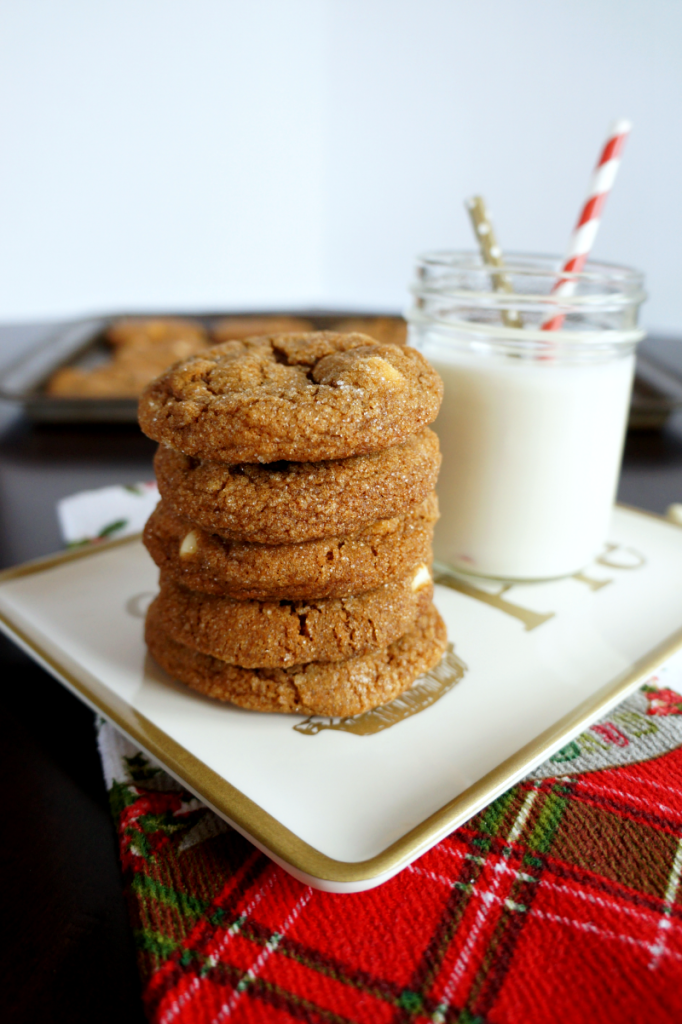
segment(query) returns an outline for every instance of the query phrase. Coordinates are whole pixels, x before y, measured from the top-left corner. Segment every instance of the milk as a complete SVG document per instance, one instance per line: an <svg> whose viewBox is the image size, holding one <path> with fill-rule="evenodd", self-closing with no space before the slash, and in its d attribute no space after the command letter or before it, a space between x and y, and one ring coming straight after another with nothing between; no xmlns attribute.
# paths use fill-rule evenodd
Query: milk
<svg viewBox="0 0 682 1024"><path fill-rule="evenodd" d="M419 346L444 380L444 401L435 425L444 458L437 487L442 517L435 528L435 559L464 572L504 579L543 579L572 574L590 562L605 542L618 478L634 365L633 349L604 361L578 362L477 353L463 346L429 345L428 334Z"/></svg>

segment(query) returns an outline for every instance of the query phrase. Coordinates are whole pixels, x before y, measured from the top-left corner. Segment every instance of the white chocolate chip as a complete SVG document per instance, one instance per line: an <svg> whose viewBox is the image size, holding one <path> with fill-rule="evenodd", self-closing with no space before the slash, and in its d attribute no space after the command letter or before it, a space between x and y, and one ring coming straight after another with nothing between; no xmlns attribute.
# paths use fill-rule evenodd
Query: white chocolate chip
<svg viewBox="0 0 682 1024"><path fill-rule="evenodd" d="M400 382L404 383L404 379L403 374L384 358L378 356L374 356L367 359L367 365L371 366L373 370L377 370L385 379L395 382Z"/></svg>
<svg viewBox="0 0 682 1024"><path fill-rule="evenodd" d="M428 567L422 564L417 569L413 578L411 586L412 591L415 592L421 589L431 583L431 575Z"/></svg>
<svg viewBox="0 0 682 1024"><path fill-rule="evenodd" d="M180 557L187 557L196 553L198 549L198 538L195 531L192 531L186 535L181 544L179 552Z"/></svg>

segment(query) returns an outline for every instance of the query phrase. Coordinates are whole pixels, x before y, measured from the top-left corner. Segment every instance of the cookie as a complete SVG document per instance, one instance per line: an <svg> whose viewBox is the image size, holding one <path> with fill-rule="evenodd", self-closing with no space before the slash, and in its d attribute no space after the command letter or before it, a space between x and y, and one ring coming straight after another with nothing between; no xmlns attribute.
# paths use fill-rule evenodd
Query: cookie
<svg viewBox="0 0 682 1024"><path fill-rule="evenodd" d="M194 457L229 463L270 463L282 460L308 462L344 458L379 451L401 443L435 419L442 399L442 384L436 372L419 352L411 348L378 344L365 335L319 332L308 334L285 334L227 342L166 371L146 389L139 403L139 423L147 436Z"/></svg>
<svg viewBox="0 0 682 1024"><path fill-rule="evenodd" d="M147 384L157 376L159 371L157 364L150 366L144 362L120 365L114 361L90 370L73 367L65 367L58 370L52 375L45 388L47 394L58 397L83 398L137 398Z"/></svg>
<svg viewBox="0 0 682 1024"><path fill-rule="evenodd" d="M351 332L357 332L365 334L377 341L382 343L404 345L407 341L407 325L404 319L397 317L380 316L376 317L362 317L346 318L334 324L333 329L342 333Z"/></svg>
<svg viewBox="0 0 682 1024"><path fill-rule="evenodd" d="M246 668L283 667L314 661L341 661L388 645L406 632L419 614L431 602L433 587L427 566L421 566L405 577L358 596L322 599L318 601L243 601L191 591L162 576L160 593L155 600L156 618L164 632L180 643L229 663Z"/></svg>
<svg viewBox="0 0 682 1024"><path fill-rule="evenodd" d="M77 367L64 367L54 372L46 387L46 392L53 396L74 397L138 398L146 386L173 363L185 358L193 352L186 342L179 341L170 346L160 346L149 352L141 352L131 349L121 350L112 361L92 369L84 369Z"/></svg>
<svg viewBox="0 0 682 1024"><path fill-rule="evenodd" d="M154 464L160 492L177 513L207 530L229 539L276 545L357 533L376 521L404 514L419 505L434 488L440 464L438 437L427 428L403 444L377 453L340 460L308 463L284 462L265 465L244 464L231 466L218 462L202 462L162 445L157 452Z"/></svg>
<svg viewBox="0 0 682 1024"><path fill-rule="evenodd" d="M146 384L172 365L208 349L206 333L201 325L186 321L170 320L122 321L109 330L109 338L117 338L114 359L115 365L129 367L142 373L149 373Z"/></svg>
<svg viewBox="0 0 682 1024"><path fill-rule="evenodd" d="M147 383L143 382L138 390L131 375L117 370L112 373L113 363L105 367L99 367L95 370L88 371L77 367L63 367L54 372L45 385L46 394L56 397L80 398L113 397L136 397Z"/></svg>
<svg viewBox="0 0 682 1024"><path fill-rule="evenodd" d="M330 663L311 663L283 669L248 669L228 664L208 655L199 653L169 637L164 631L153 603L148 613L146 625L146 641L151 654L171 676L207 696L256 711L344 717L356 715L393 700L410 687L417 678L438 663L445 650L447 639L444 623L433 605L419 618L411 630L387 648L340 662Z"/></svg>
<svg viewBox="0 0 682 1024"><path fill-rule="evenodd" d="M145 526L144 542L153 559L165 574L192 590L241 599L315 599L359 594L402 576L418 564L431 564L433 527L438 517L437 496L433 493L406 515L380 520L353 535L319 539L297 544L268 545L229 541L194 525L176 514L165 499L159 503Z"/></svg>
<svg viewBox="0 0 682 1024"><path fill-rule="evenodd" d="M198 353L206 349L206 345L197 339L189 338L179 338L154 345L147 348L142 347L126 346L117 351L115 355L114 364L121 366L139 366L152 371L156 370L155 377L172 365Z"/></svg>
<svg viewBox="0 0 682 1024"><path fill-rule="evenodd" d="M205 329L200 323L189 319L170 317L158 318L125 318L115 321L108 329L106 335L107 340L114 348L147 348L172 344L178 341L192 342L206 346L207 336Z"/></svg>
<svg viewBox="0 0 682 1024"><path fill-rule="evenodd" d="M300 317L284 315L273 315L271 316L234 316L221 319L211 329L211 335L214 345L232 340L241 340L248 337L294 332L298 333L314 331L313 322Z"/></svg>
<svg viewBox="0 0 682 1024"><path fill-rule="evenodd" d="M207 349L205 330L197 323L176 319L126 320L113 323L107 334L107 340L114 346L113 360L91 369L67 366L56 371L46 385L47 393L58 397L113 398L137 398L149 383L171 365Z"/></svg>

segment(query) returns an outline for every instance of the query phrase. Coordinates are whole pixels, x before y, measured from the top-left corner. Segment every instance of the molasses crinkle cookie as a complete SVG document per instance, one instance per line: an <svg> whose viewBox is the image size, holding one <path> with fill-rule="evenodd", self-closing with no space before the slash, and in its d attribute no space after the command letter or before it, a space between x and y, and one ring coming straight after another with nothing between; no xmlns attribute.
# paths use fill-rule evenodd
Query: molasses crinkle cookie
<svg viewBox="0 0 682 1024"><path fill-rule="evenodd" d="M404 634L431 602L433 587L428 567L419 566L405 577L356 596L308 601L245 601L191 591L162 576L160 593L156 599L156 617L164 632L180 643L226 662L247 668L282 667L314 661L337 662L386 646Z"/></svg>
<svg viewBox="0 0 682 1024"><path fill-rule="evenodd" d="M278 712L332 716L353 716L393 700L410 687L418 677L438 663L446 649L447 637L442 619L432 604L403 636L385 648L339 662L306 664L282 668L245 669L199 652L171 638L165 631L155 602L150 608L146 624L146 643L155 660L173 677L207 696L259 712Z"/></svg>
<svg viewBox="0 0 682 1024"><path fill-rule="evenodd" d="M314 462L284 462L261 465L249 463L234 465L196 459L162 445L157 452L154 464L161 496L182 516L206 530L230 539L275 545L301 542L323 537L334 537L360 531L377 520L404 514L421 503L434 489L441 458L436 434L427 428L402 444L375 453L343 459Z"/></svg>
<svg viewBox="0 0 682 1024"><path fill-rule="evenodd" d="M424 357L414 349L378 343L364 334L322 332L272 335L225 342L166 370L146 389L139 402L139 422L146 435L189 456L232 464L290 461L310 463L326 460L339 460L383 450L402 443L436 419L442 396L442 381Z"/></svg>
<svg viewBox="0 0 682 1024"><path fill-rule="evenodd" d="M144 533L144 543L163 574L192 590L244 600L288 599L292 600L340 597L363 593L404 575L417 566L431 564L433 527L438 517L438 505L435 493L431 493L423 502L408 513L389 519L380 519L357 533L313 540L296 544L269 545L228 540L201 528L178 515L167 501L162 500L148 521Z"/></svg>

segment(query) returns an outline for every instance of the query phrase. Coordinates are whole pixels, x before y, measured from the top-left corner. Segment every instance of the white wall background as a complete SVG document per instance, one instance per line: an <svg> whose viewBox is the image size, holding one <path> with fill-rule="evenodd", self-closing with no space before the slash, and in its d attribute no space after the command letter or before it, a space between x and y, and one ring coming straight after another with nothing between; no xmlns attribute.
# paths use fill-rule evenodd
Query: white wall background
<svg viewBox="0 0 682 1024"><path fill-rule="evenodd" d="M0 0L0 319L44 318L99 310L236 308L336 304L402 308L414 253L429 247L470 247L471 234L461 201L474 192L486 194L504 248L556 252L564 249L604 133L614 116L629 116L635 125L593 254L644 268L651 296L643 320L657 330L682 330L682 206L679 197L682 174L682 3L675 0L308 0Z"/></svg>

